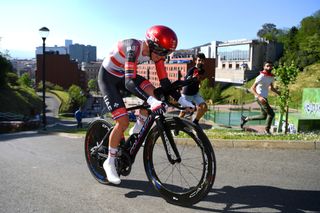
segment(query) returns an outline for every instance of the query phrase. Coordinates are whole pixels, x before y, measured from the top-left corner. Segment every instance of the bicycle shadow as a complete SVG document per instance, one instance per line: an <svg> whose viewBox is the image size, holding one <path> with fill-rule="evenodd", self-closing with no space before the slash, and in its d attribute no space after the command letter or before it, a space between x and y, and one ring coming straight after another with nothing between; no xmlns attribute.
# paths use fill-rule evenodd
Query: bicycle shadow
<svg viewBox="0 0 320 213"><path fill-rule="evenodd" d="M303 212L307 211L316 212L320 212L320 191L297 190L285 189L269 186L251 185L253 186L243 186L237 187L229 186L225 186L219 189L212 189L208 195L200 202L193 206L187 207L195 210L217 212L250 212L259 211L258 208L266 208L270 211L277 212ZM145 196L149 196L160 197L160 195L155 191L150 183L146 181L124 179L119 187L121 187L134 190L129 192L124 197L131 198L135 198L142 195ZM212 202L213 207L209 208L203 206L204 202ZM218 205L214 204L221 204L224 206Z"/></svg>
<svg viewBox="0 0 320 213"><path fill-rule="evenodd" d="M120 181L122 182L121 183L118 187L135 190L133 191L131 191L126 194L125 193L125 197L130 198L135 198L142 195L145 196L161 197L159 193L155 191L152 185L149 181L144 181L128 179L124 179Z"/></svg>
<svg viewBox="0 0 320 213"><path fill-rule="evenodd" d="M210 202L223 204L226 206L220 211L214 211L217 212L243 212L254 211L255 208L265 208L274 209L270 211L291 212L303 212L307 211L318 212L320 211L320 191L298 190L285 189L269 186L251 185L253 186L243 186L237 187L229 186L225 186L220 189L213 189L209 194L204 200ZM201 210L201 207L198 209Z"/></svg>

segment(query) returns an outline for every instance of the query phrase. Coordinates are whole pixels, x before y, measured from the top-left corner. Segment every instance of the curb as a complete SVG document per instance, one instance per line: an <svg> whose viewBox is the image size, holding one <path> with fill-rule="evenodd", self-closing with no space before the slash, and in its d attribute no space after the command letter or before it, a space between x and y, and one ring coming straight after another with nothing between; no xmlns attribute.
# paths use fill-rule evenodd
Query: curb
<svg viewBox="0 0 320 213"><path fill-rule="evenodd" d="M320 142L308 141L264 141L266 140L261 141L235 140L211 140L211 143L215 146L213 147L222 148L254 148L275 149L312 149L317 150L315 149L320 149Z"/></svg>
<svg viewBox="0 0 320 213"><path fill-rule="evenodd" d="M69 133L57 132L53 132L45 130L38 130L39 135L40 134L54 135L70 138L85 138L85 135L75 134Z"/></svg>
<svg viewBox="0 0 320 213"><path fill-rule="evenodd" d="M225 140L223 139L219 140L215 139L211 139L210 141L214 148L247 148L268 149L300 149L315 150L319 150L320 148L320 142L312 141L285 141L273 140L275 141L269 140L256 141L254 140ZM179 142L184 143L192 143L194 142L190 139L184 139L180 138Z"/></svg>

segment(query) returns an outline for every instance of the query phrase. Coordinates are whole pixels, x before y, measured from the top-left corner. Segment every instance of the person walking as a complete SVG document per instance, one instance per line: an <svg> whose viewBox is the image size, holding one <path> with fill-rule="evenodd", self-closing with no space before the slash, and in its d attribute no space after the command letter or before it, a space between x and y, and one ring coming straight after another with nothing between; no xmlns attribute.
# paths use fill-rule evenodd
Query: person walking
<svg viewBox="0 0 320 213"><path fill-rule="evenodd" d="M81 107L75 112L75 117L77 121L77 128L82 128L82 121L83 113Z"/></svg>
<svg viewBox="0 0 320 213"><path fill-rule="evenodd" d="M250 90L254 95L256 100L259 105L261 110L261 114L256 116L241 116L241 120L240 127L243 128L245 123L246 123L251 120L266 120L266 124L265 131L263 131L267 134L271 134L270 130L273 118L274 118L275 114L269 103L267 98L269 89L278 95L280 95L280 92L276 89L275 89L273 84L274 80L274 76L272 73L273 65L271 61L265 61L263 71L260 72Z"/></svg>

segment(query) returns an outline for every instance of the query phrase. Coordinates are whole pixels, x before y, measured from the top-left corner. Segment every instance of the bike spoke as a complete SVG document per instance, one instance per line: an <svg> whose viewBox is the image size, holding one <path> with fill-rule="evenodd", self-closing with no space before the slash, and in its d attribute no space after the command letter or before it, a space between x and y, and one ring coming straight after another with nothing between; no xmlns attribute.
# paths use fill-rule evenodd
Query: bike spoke
<svg viewBox="0 0 320 213"><path fill-rule="evenodd" d="M188 186L190 189L190 185L189 182L185 179L183 174L181 173L181 169L179 168L177 168L176 164L175 166L180 174L180 179L182 177L185 182ZM180 168L180 163L179 166ZM182 184L181 183L181 185L182 185Z"/></svg>

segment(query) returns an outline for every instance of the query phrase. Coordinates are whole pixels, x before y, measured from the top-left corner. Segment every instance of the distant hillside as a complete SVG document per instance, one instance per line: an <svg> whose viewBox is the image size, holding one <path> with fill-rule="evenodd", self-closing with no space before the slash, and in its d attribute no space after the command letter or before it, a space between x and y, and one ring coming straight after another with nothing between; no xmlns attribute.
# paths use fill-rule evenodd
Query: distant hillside
<svg viewBox="0 0 320 213"><path fill-rule="evenodd" d="M306 67L302 72L300 72L297 78L296 83L290 86L290 94L291 98L290 107L298 109L301 107L302 93L302 88L320 88L320 62ZM239 105L242 99L244 103L250 103L254 101L254 97L251 93L247 93L240 89L234 86L230 86L222 91L222 99L221 103L228 103L228 102L232 103L233 100L238 100ZM269 98L270 103L273 105L277 105L276 100L275 94L271 92ZM250 88L254 82L254 78L244 85L245 88Z"/></svg>

